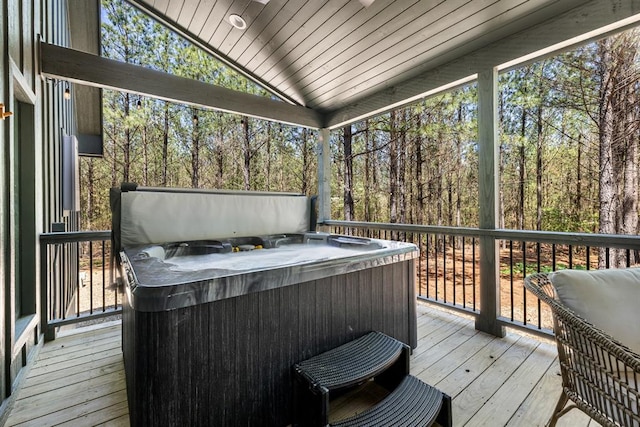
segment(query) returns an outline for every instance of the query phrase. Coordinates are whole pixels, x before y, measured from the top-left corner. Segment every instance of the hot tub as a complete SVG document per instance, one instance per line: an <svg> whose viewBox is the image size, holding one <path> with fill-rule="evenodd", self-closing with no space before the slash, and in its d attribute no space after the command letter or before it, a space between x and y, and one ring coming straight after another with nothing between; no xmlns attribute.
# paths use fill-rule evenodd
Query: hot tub
<svg viewBox="0 0 640 427"><path fill-rule="evenodd" d="M126 280L126 301L123 312L123 346L131 424L136 425L225 425L285 426L291 422L292 386L291 368L293 364L377 329L414 347L416 346L415 290L415 261L418 255L416 245L405 243L288 229L276 234L268 227L264 234L238 236L238 231L226 237L207 232L201 238L175 239L166 242L150 241L122 245L120 264ZM259 205L262 195L253 195Z"/></svg>

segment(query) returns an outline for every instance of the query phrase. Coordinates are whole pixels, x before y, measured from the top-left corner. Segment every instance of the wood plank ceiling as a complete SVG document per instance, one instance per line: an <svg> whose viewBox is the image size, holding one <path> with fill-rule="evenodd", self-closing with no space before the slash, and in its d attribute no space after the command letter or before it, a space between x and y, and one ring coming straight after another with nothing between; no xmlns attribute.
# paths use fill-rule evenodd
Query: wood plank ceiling
<svg viewBox="0 0 640 427"><path fill-rule="evenodd" d="M272 0L265 3L253 0L129 0L130 2L230 63L282 98L325 114L329 114L358 102L362 103L376 94L408 81L423 73L568 11L585 2L581 0L376 0L367 8L357 0ZM229 23L229 14L238 14L247 22L247 28L241 31Z"/></svg>

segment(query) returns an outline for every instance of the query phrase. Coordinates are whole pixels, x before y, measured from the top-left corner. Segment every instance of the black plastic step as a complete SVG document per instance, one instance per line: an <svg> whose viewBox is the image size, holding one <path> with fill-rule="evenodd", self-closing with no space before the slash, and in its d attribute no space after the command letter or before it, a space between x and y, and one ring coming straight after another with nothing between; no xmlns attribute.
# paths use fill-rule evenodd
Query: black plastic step
<svg viewBox="0 0 640 427"><path fill-rule="evenodd" d="M294 395L294 424L304 426L326 426L328 422L330 396L374 378L377 383L390 391L396 388L409 372L410 347L405 344L380 332L370 332L364 336L294 365L295 388Z"/></svg>
<svg viewBox="0 0 640 427"><path fill-rule="evenodd" d="M324 388L329 391L352 386L377 376L389 368L404 354L406 361L402 361L404 366L402 376L408 374L409 347L401 342L380 332L370 332L362 337L326 352L299 363L294 366L295 373L306 380L312 388Z"/></svg>
<svg viewBox="0 0 640 427"><path fill-rule="evenodd" d="M433 387L412 376L408 375L392 393L375 406L355 416L330 424L335 427L357 427L374 426L379 427L386 426L401 427L430 426L436 421L443 426L451 426L451 401L449 397Z"/></svg>

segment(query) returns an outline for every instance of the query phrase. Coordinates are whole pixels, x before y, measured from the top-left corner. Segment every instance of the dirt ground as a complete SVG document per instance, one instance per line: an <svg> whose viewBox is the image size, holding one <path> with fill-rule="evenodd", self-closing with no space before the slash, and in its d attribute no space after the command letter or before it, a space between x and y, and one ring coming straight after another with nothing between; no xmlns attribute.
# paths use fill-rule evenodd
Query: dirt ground
<svg viewBox="0 0 640 427"><path fill-rule="evenodd" d="M512 248L506 247L500 249L500 280L501 312L502 316L515 322L548 329L552 328L552 317L549 309L523 287L523 279L526 275L539 271L549 271L568 267L585 269L587 261L586 251L572 248L570 254L567 247L527 245L524 251L518 242ZM479 251L467 243L463 250L449 246L444 250L429 249L428 264L425 259L426 247L421 248L421 259L418 273L419 295L424 296L461 307L478 310L480 306L479 291ZM80 272L81 285L79 291L80 313L101 312L119 307L123 301L123 289L116 287L107 263L104 270L99 266L94 266L91 276L88 266L88 259ZM597 269L597 253L592 251L589 257L589 268ZM76 313L77 307L75 303L72 314Z"/></svg>
<svg viewBox="0 0 640 427"><path fill-rule="evenodd" d="M543 245L538 249L537 245L527 245L525 252L518 242L512 248L506 247L500 249L500 296L502 316L517 323L550 330L553 325L551 310L524 288L524 277L538 271L549 271L570 267L586 270L588 257L590 269L597 269L597 254L594 248L587 258L586 249L578 250L572 248L570 253L568 247L555 247ZM430 250L428 263L422 258L419 274L420 295L466 308L480 310L479 288L479 252L468 245L464 251L456 249L455 253L451 247L436 254L434 250ZM426 253L423 247L421 254Z"/></svg>
<svg viewBox="0 0 640 427"><path fill-rule="evenodd" d="M81 281L81 285L79 293L80 297L80 312L90 311L92 309L101 311L104 306L107 309L112 309L121 305L123 300L123 289L119 288L114 284L115 278L111 279L108 266L106 266L104 276L102 270L94 271L91 279L89 270L81 271L80 275Z"/></svg>
<svg viewBox="0 0 640 427"><path fill-rule="evenodd" d="M123 288L115 286L115 276L113 279L107 264L103 273L102 267L94 267L92 274L88 268L81 269L79 273L80 286L77 295L67 313L67 318L76 316L78 309L78 301L79 303L79 312L83 315L91 313L101 313L105 311L110 311L121 307L124 299ZM106 321L114 320L118 315L80 322L81 323L64 326L62 329L67 329L85 326Z"/></svg>

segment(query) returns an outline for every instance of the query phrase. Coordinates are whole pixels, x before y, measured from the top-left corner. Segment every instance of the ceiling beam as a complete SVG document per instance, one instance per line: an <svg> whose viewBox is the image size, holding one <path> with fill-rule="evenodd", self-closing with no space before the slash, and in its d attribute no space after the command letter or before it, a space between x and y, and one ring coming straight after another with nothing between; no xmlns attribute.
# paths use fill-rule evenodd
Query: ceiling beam
<svg viewBox="0 0 640 427"><path fill-rule="evenodd" d="M177 103L190 105L205 109L211 109L310 128L319 128L322 121L320 115L311 109L268 98L237 91L191 79L176 76L137 65L122 62L42 42L40 46L41 58L41 72L44 77L65 80L84 85L138 94Z"/></svg>
<svg viewBox="0 0 640 427"><path fill-rule="evenodd" d="M407 76L406 80L391 87L383 88L372 95L359 100L335 111L327 113L322 127L335 128L415 102L434 93L440 92L440 88L451 88L469 81L481 70L500 65L532 53L632 17L640 13L640 0L619 1L611 0L593 0L553 19L523 31L447 63L433 68L414 77ZM606 36L607 32L574 42L573 46ZM566 45L553 52L545 52L546 57L563 50L568 50L573 45ZM634 23L627 23L626 28L638 24ZM622 31L623 27L608 32Z"/></svg>
<svg viewBox="0 0 640 427"><path fill-rule="evenodd" d="M75 120L81 153L91 152L95 155L102 155L103 126L102 89L88 86L79 86L73 91ZM71 47L81 51L99 55L101 48L100 25L100 0L68 0L69 31ZM87 149L84 143L88 140L94 141L92 150Z"/></svg>

